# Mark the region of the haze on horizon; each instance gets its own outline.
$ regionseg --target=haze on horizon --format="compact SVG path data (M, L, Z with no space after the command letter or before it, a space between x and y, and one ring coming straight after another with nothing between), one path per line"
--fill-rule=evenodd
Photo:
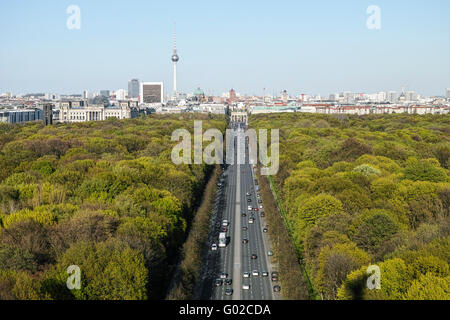
M262 95L265 87L267 94L277 94L285 88L291 96L302 93L328 95L333 92L350 91L354 92L401 91L402 87L426 95L443 95L445 88L450 87L450 18L450 2L445 0L413 1L400 0L340 1L325 0L311 1L282 0L277 2L256 0L219 2L203 0L193 1L108 1L104 0L44 1L17 0L0 2L0 35L3 42L0 48L0 92L27 93L35 92L80 93L84 90L127 89L128 80L135 78L145 81L163 81L166 94L172 91L172 69L173 23L177 22L178 72L178 87L180 92L192 92L198 85L208 94L218 95L234 87L238 93ZM66 27L67 7L73 4L81 8L81 30L70 30ZM381 8L381 30L370 30L365 26L369 15L365 12L371 4Z

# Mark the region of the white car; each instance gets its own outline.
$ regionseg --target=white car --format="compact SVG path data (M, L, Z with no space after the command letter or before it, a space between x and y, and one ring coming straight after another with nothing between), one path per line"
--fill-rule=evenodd
M250 277L250 273L248 272L244 272L243 275L244 278L249 278Z
M260 207L261 211L263 208L263 206L261 204Z
M212 252L213 251L217 251L218 247L217 248L217 244L213 243L211 247Z
M250 285L244 284L242 288L244 290L250 290Z
M253 207L252 206L248 206L248 211L252 211L253 209Z
M253 271L252 272L252 276L254 276L258 277L259 275L259 271L255 270Z
M249 219L249 224L253 224L254 223L254 219Z
M222 225L227 227L229 224L228 220L223 220L223 221Z

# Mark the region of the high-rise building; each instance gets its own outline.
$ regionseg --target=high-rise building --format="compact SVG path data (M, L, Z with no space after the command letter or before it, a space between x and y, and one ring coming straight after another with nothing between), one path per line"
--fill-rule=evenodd
M446 98L449 99L450 99L450 87L446 89Z
M110 96L110 91L108 90L101 90L100 93L101 96L109 98Z
M140 84L139 80L137 79L133 79L129 81L128 86L128 98L130 99L134 99L139 98Z
M236 101L236 93L234 89L231 89L229 93L229 98L230 102L232 102Z
M171 58L171 59L173 63L173 70L174 74L173 85L173 91L174 99L177 99L177 62L179 61L179 57L177 53L176 38L176 26L175 24L174 41L174 45L173 54Z
M139 101L142 103L152 104L153 103L163 103L163 83L161 82L141 82L140 85L140 96Z

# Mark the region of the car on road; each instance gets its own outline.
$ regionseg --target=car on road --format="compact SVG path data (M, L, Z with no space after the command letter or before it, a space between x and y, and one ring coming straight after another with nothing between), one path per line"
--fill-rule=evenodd
M269 250L271 251L268 251L267 255L269 256L273 256L273 251Z
M248 199L247 202L250 203L253 201L250 199Z
M250 290L250 285L246 284L244 284L242 288L244 290Z
M226 273L221 273L220 278L221 279L227 279L228 278L228 274Z
M268 228L266 226L263 230L264 233L267 233L268 232Z
M250 218L249 220L249 224L253 224L254 223L254 219Z
M223 220L222 225L223 226L228 227L229 223L229 221L227 220Z
M250 277L250 273L248 272L244 272L243 275L244 278L249 278Z
M248 211L252 211L253 209L253 207L252 206L248 206Z
M225 291L225 295L229 296L233 295L233 289L229 288L228 287Z
M249 242L249 240L247 239L243 239L242 242L244 244L248 244Z
M259 204L262 204L262 200L260 198L258 201Z
M247 217L247 215L244 211L242 214L242 217Z
M213 243L211 246L211 250L213 251L217 251L218 248L216 243Z
M257 255L256 254L252 254L251 258L252 260L256 260L257 259Z
M273 291L276 292L280 292L281 291L281 287L278 285L277 285L273 287Z
M247 231L248 229L249 228L245 226L241 229L243 229L243 231Z
M263 207L261 204L259 207L262 211Z
M218 183L217 185L218 187L222 187L224 185L222 183Z
M258 277L259 275L259 271L255 270L253 271L252 272L252 276L254 276Z
M258 208L254 208L254 211L257 212L260 210Z
M216 287L222 286L223 282L222 279L216 279L215 284Z
M263 272L262 273L262 277L268 277L269 276L269 272L265 271Z
M225 278L225 285L229 286L232 285L232 279L231 278L227 278L226 280Z
M247 191L246 196L251 196L251 194L252 193L248 192Z
M261 211L260 214L261 217L265 217L265 212L263 211Z
M222 232L227 232L227 230L228 230L226 226L222 226L221 231Z

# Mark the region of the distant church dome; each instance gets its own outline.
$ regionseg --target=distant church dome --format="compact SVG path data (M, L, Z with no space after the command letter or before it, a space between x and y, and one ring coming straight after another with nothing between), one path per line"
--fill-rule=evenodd
M172 61L174 62L178 62L179 60L179 56L176 54L175 53L172 57Z
M203 90L199 87L194 91L193 95L194 93L194 96L203 96L205 95Z

